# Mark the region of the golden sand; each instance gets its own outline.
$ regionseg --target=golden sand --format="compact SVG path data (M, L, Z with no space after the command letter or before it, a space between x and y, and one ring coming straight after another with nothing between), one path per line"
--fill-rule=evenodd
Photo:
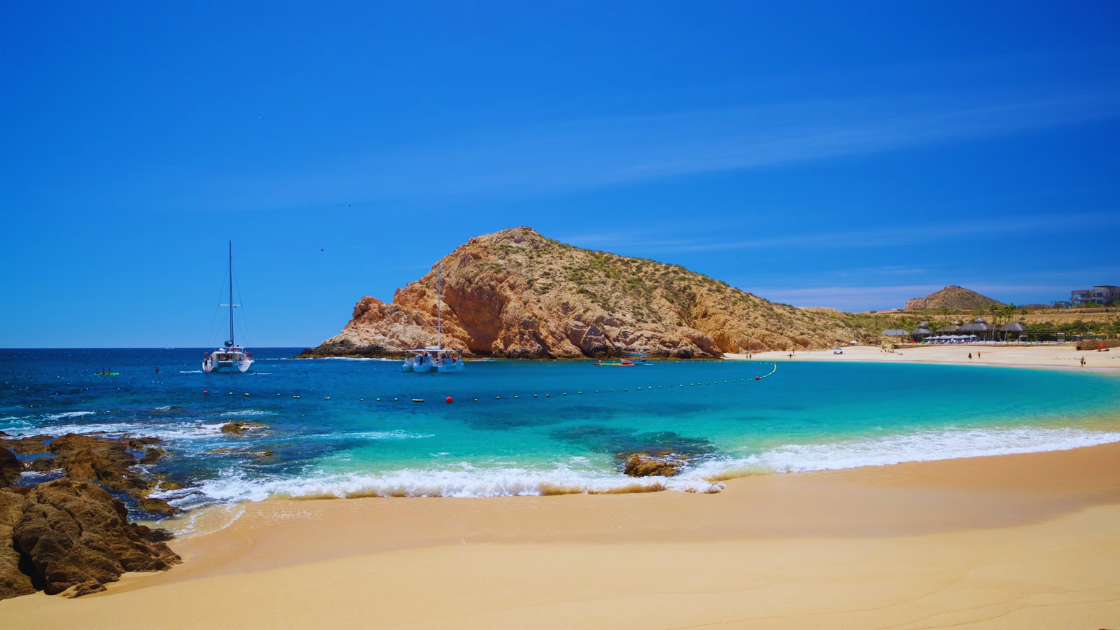
M674 493L474 499L369 499L265 502L212 510L193 522L196 534L173 544L187 562L167 573L127 576L103 594L72 600L39 594L0 603L3 627L158 628L904 628L1120 628L1120 444L1069 451L905 464L838 471L766 475L730 480L724 493L709 495Z

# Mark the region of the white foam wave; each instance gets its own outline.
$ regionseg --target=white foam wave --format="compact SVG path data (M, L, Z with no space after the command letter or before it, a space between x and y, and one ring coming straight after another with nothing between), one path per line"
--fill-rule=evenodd
M89 434L93 433L120 434L129 434L135 436L148 436L157 437L168 440L205 438L219 436L222 423L195 423L169 423L165 424L143 423L109 423L76 425L78 424L49 425L37 427L33 431L53 435L63 435L69 433Z
M114 433L128 433L133 431L136 427L132 425L124 423L102 423L100 424L76 424L44 425L38 426L34 430L38 433L60 436L69 433L87 434L100 432L113 434Z
M412 433L401 430L395 430L391 431L354 433L348 436L353 437L375 440L410 439L422 439L434 437L434 434L430 434Z
M793 444L776 448L763 453L742 458L713 460L705 462L689 470L685 475L697 475L709 478L724 478L740 473L771 472L797 472L887 465L900 463L1065 450L1120 441L1120 433L1064 428L1007 428L930 431L872 439L855 440L826 444L799 445Z
M73 412L67 412L55 414L47 414L46 418L54 420L68 418L82 417L83 416L94 415L97 413L93 411L77 411Z
M656 491L719 492L724 486L721 480L752 473L811 471L959 458L1063 450L1120 441L1120 433L1056 428L1010 428L1002 429L947 430L825 444L788 445L740 458L730 457L699 462L675 477L631 478L610 470L597 470L582 466L577 470L562 464L549 469L531 469L515 466L479 467L466 462L443 467L367 473L332 474L321 471L295 478L251 477L236 468L194 487L158 495L182 507L217 502L260 501L272 497L297 498L410 497L488 497L578 493L623 493Z
M267 416L276 415L275 412L251 409L247 409L245 410L231 411L220 414L223 417L244 417Z
M178 372L181 374L200 374L204 372L201 370L182 370Z
M319 498L392 497L476 497L531 496L583 493L625 493L670 490L697 492L719 492L724 484L697 478L668 478L660 477L632 478L609 472L575 471L560 466L552 470L531 470L520 468L482 469L467 465L459 469L406 469L381 473L317 474L301 478L250 479L241 471L230 471L191 489L152 494L180 506L213 502L261 501L271 497L312 499Z

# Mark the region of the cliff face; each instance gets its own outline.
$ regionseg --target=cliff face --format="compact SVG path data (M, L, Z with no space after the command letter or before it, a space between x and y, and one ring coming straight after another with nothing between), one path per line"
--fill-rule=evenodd
M911 311L934 310L945 308L956 310L966 310L985 309L993 305L998 306L1003 306L1003 304L995 300L959 286L952 285L944 288L923 298L912 298L906 302L904 310Z
M773 303L678 266L576 248L541 236L530 228L521 227L474 238L443 259L443 346L464 350L468 355L519 358L616 356L637 351L663 357L713 357L727 353L792 348L824 348L856 338L856 332L837 317ZM408 349L436 343L437 301L437 267L396 293L391 304L366 296L356 304L352 318L341 333L301 356L396 356Z

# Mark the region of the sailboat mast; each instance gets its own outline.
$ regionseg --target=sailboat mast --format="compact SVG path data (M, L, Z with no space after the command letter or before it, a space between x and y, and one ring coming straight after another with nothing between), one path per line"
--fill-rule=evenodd
M230 339L231 344L234 344L235 337L234 316L233 289L232 260L232 240L229 243L229 280L230 284L229 299Z
M442 261L440 261L438 265L438 271L437 290L438 294L437 299L437 348L442 349L441 335L442 327L441 309L442 305Z

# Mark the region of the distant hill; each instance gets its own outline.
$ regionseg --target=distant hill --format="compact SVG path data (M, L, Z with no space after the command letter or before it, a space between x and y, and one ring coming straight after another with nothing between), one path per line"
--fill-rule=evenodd
M955 310L967 310L986 309L993 305L998 306L1004 306L1001 302L962 287L953 285L922 298L913 298L907 301L904 310L909 311L915 311L938 310L944 308Z
M822 349L863 337L861 331L837 312L825 309L810 311L774 303L675 265L577 248L545 237L524 226L474 238L443 258L442 343L472 356L522 358L619 356L630 353L682 358L716 357L729 353L798 347ZM435 266L422 278L397 291L391 304L369 297L361 298L343 332L302 356L399 356L403 351L437 342L437 271Z

